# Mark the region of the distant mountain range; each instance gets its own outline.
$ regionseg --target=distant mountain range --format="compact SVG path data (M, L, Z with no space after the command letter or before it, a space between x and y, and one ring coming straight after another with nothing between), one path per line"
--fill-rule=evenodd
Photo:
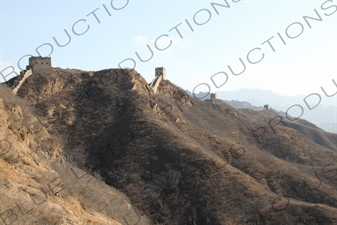
M316 94L311 96L306 99L309 105L313 107L318 104L318 106L311 110L307 106L304 100L307 96L302 95L292 96L286 96L278 94L268 90L252 89L243 89L235 91L221 91L217 92L218 98L223 100L227 103L234 107L239 108L244 108L257 109L261 108L266 104L270 105L274 109L278 111L283 115L288 109L288 108L296 104L302 105L304 112L301 118L309 121L315 124L321 128L329 132L337 133L337 95L329 98L321 93L321 102L319 102L319 98ZM207 96L204 98L209 98L209 94L201 92L195 95L196 97L201 98ZM186 90L191 96L193 95L190 91Z

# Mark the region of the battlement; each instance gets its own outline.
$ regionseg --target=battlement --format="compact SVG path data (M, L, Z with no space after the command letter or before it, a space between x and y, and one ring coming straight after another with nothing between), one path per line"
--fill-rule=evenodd
M50 57L30 57L29 60L29 67L32 68L33 72L33 73L48 72L46 73L51 72L52 68L51 59Z
M214 104L216 99L218 99L218 97L217 93L211 93L210 95L210 99L213 104Z
M271 109L270 105L266 104L264 106L265 109L270 110Z
M163 80L166 80L166 69L163 67L159 67L155 68L155 76L158 77L156 76L161 76L162 75L163 76Z

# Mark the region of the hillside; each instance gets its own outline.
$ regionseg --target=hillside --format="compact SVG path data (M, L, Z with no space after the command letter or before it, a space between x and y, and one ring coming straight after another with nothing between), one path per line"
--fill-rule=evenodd
M107 185L103 182L98 174L89 174L79 168L66 157L62 138L49 134L41 117L35 117L38 113L26 101L14 96L7 87L1 84L0 89L0 200L0 224L85 224L105 224L116 225L125 224L125 221L140 221L145 223L146 219L137 215L128 198L122 193L114 188ZM71 157L78 157L74 152Z
M53 73L45 75L33 74L23 84L17 92L18 98L7 97L5 87L1 97L6 105L14 101L17 107L32 108L30 115L39 118L46 144L38 148L47 157L44 162L22 171L17 165L25 164L22 159L12 165L5 155L1 156L1 180L9 180L17 185L29 186L34 172L34 168L51 179L59 174L65 186L72 181L69 171L88 173L88 180L82 180L88 192L61 190L58 197L52 194L48 207L59 209L57 216L46 216L45 220L53 218L56 224L78 224L77 220L87 225L89 220L97 224L148 224L165 224L169 225L182 224L194 225L199 224L225 225L236 224L337 224L337 136L317 129L305 121L277 125L272 128L267 123L278 115L272 111L236 109L217 99L215 104L190 97L185 91L166 80L161 80L156 95L139 73L126 69L110 69L94 72L53 68ZM31 158L35 157L33 140L38 138L37 134L30 134L30 140L22 139L17 128L28 124L20 112L21 120L9 120L7 115L14 110L7 105L1 118L9 124L3 128L15 133L10 140L24 146L21 151ZM109 200L123 199L125 204L110 204L121 210L111 213L103 196L110 196ZM35 188L44 187L49 180L40 178L34 182ZM2 199L19 199L19 194L7 195ZM49 208L45 207L35 211L41 215ZM34 219L34 214L28 212L25 218ZM8 203L0 212L7 210L12 204ZM16 128L11 128L12 121L16 121ZM14 186L10 193L18 193ZM89 177L94 180L95 186L89 181ZM20 174L27 179L17 179ZM73 221L67 223L66 218ZM39 224L32 220L31 224Z
M307 99L309 105L313 107L317 104L319 104L313 110L309 110L305 104L304 100L311 92L306 95L289 96L285 96L278 94L272 92L268 90L250 89L242 89L235 91L219 91L218 94L220 99L227 100L233 100L246 101L255 106L262 106L265 104L269 104L273 108L284 113L293 105L298 104L302 105L304 108L304 112L301 118L309 121L315 124L321 128L329 132L333 133L337 133L336 118L337 110L336 99L337 101L336 95L329 97L325 96L324 93L318 93L321 97L321 101L318 103L314 96Z
M292 96L283 96L272 92L267 90L251 89L241 89L236 91L217 91L219 98L235 108L247 108L256 110L257 109L262 108L265 104L269 104L273 109L278 111L280 115L284 116L286 111L292 106L296 104L301 104L304 108L304 112L301 118L305 120L309 121L314 124L328 132L337 134L337 129L336 116L337 112L336 101L336 95L329 97L322 95L322 100L318 103L314 101L314 104L308 103L315 109L309 110L306 105L304 101L306 96L302 95ZM208 93L204 92L199 92L198 94L194 93L195 96L200 99L205 97L209 99ZM190 91L186 90L187 93L191 96L193 96ZM317 107L313 107L317 104ZM310 97L308 101L310 102Z

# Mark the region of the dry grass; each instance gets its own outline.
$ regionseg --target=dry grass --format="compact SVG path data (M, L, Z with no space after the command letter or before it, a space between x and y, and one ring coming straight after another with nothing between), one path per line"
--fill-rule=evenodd
M99 174L87 175L81 179L77 179L71 171L80 172L75 165L70 166L64 160L61 149L62 145L61 139L49 135L39 118L33 116L34 111L28 102L12 95L9 89L1 87L0 92L1 133L0 146L0 190L1 200L0 213L5 224L107 224L118 225L117 219L123 224L124 218L131 220L137 215L134 210L127 215L121 214L127 212L126 207L128 200L123 194L108 187L100 179ZM118 212L112 212L109 208L107 198L113 205L118 200L125 205L115 207ZM56 191L60 193L56 198ZM96 191L100 189L100 195Z
M26 98L34 105L42 121L48 121L47 131L60 137L65 142L62 154L66 155L66 163L61 167L52 166L66 187L72 187L61 193L64 198L64 204L74 204L74 209L100 213L106 217L119 216L115 219L123 223L122 217L128 215L131 220L136 220L136 212L127 209L130 205L135 207L154 224L319 224L337 224L337 180L333 177L337 164L337 154L335 150L328 147L336 137L322 133L318 136L305 125L296 124L297 128L278 126L274 128L275 133L267 126L269 115L250 112L241 113L223 102L211 103L191 98L181 89L168 81L162 82L158 89L159 94L155 95L149 90L146 81L134 71L125 76L121 69L97 71L91 74L79 71L65 74L63 70L56 70L48 77L31 76L19 91L19 95ZM266 128L266 132L258 138L254 137L254 130L262 126ZM90 173L81 179L73 178L71 167L78 174ZM115 215L110 211L109 205L117 205ZM120 204L119 199L126 199L121 193L131 199ZM73 202L72 198L77 200L80 204ZM328 163L330 166L322 170ZM275 201L281 197L283 201Z

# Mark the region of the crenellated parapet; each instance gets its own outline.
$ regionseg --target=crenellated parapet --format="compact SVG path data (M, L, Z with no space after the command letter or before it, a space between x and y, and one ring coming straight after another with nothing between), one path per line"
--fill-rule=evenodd
M29 64L30 68L32 68L34 74L41 73L50 73L52 69L51 58L49 57L30 57L29 60Z

